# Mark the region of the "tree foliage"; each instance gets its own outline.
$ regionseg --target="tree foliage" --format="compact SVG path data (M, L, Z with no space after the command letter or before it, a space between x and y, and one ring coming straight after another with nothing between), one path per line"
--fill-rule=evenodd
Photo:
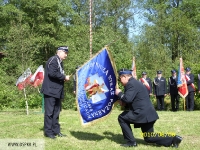
M109 48L115 61L117 68L131 68L133 54L136 58L136 64L138 76L140 76L141 71L147 71L150 77L154 78L156 70L160 69L164 71L164 75L170 76L170 70L173 68L177 69L180 57L183 58L185 66L190 66L196 74L199 70L198 66L200 45L199 42L200 36L199 32L200 22L200 17L199 12L200 4L199 0L111 0L107 1L103 0L95 0L92 4L92 51L93 55L107 45ZM22 91L18 91L14 84L19 76L29 67L34 72L39 65L45 65L45 63L50 56L54 55L58 46L63 45L69 46L69 55L64 64L66 74L74 73L76 66L81 65L90 59L90 21L89 0L2 0L0 3L0 51L7 55L1 61L0 71L2 75L0 82L3 87L0 93L0 100L1 108L8 107L24 107L24 95ZM129 40L129 34L130 26L135 26L134 21L136 13L138 13L145 18L145 22L142 28L142 34L136 36ZM73 86L72 81L65 84L66 97L63 104L63 108L72 108L75 103L75 97L72 92ZM27 90L27 97L32 107L40 107L42 98L37 89L30 87Z
M18 77L29 67L34 72L38 66L45 63L50 56L54 55L58 46L63 45L69 45L69 54L68 59L65 64L65 72L68 74L74 73L76 66L84 63L90 58L89 53L90 46L89 43L90 39L89 34L89 2L84 0L23 0L8 0L1 3L0 10L0 22L1 20L0 28L1 50L7 55L1 62L1 71L9 76L4 81L6 90L11 89L16 92L19 98L13 101L21 101L23 98L23 92L17 90L17 88L13 86ZM130 14L129 7L130 1L128 0L122 3L121 1L114 0L110 1L97 1L93 2L92 14L93 42L92 52L95 54L105 46L109 44L110 49L114 57L117 61L119 67L127 67L131 68L131 60L130 64L126 63L125 57L129 57L132 52L132 46L127 37L127 20L132 18L132 14ZM75 98L72 92L72 83L71 81L65 84L66 88L66 97L64 103L64 108L69 108L73 106ZM30 100L35 97L35 102L38 102L38 92L32 88L30 86L27 91L27 96ZM1 98L4 99L11 96L8 91L5 96ZM21 105L16 105L16 107L21 107ZM7 83L13 83L8 85Z
M142 4L144 10L144 15L147 21L143 27L143 32L139 39L134 41L136 43L135 48L135 53L141 61L140 63L143 68L146 67L150 69L150 73L153 74L158 68L169 73L172 68L178 69L179 58L182 57L186 65L188 65L193 68L195 67L194 64L198 63L199 53L199 48L200 46L198 41L200 37L199 30L199 22L196 20L199 16L199 11L200 5L199 1L195 0L144 0ZM171 75L170 74L165 75Z

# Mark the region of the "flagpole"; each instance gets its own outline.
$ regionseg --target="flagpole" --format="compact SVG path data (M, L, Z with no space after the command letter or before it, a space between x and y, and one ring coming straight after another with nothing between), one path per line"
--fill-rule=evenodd
M26 103L26 107L27 115L29 115L28 108L28 103L26 95L26 91L24 87L23 92L24 90L24 95Z
M136 68L135 57L133 55L132 62L132 74L135 79L137 79Z
M92 58L92 0L90 0L90 10L89 8L90 14L90 58Z

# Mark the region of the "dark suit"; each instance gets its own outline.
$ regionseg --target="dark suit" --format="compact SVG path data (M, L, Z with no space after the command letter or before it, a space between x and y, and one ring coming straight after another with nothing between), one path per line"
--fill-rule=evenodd
M174 78L171 76L168 81L168 93L170 93L171 101L172 112L173 111L177 111L179 108L179 101L180 97L178 93L177 80L178 80L177 76L176 78Z
M194 84L193 85L194 81L194 75L190 73L189 75L185 75L187 76L191 79L187 81L188 93L188 95L186 97L186 109L189 111L193 111L194 109L194 97L195 93Z
M143 83L143 84L147 90L147 91L150 95L152 92L152 84L151 79L147 77L145 80L146 80L149 85L149 88L147 88L147 86L145 84L145 82L144 84L141 77L139 81ZM144 81L144 78L143 79Z
M131 77L128 82L125 86L124 92L125 93L121 92L118 94L118 98L127 105L129 106L129 110L127 111L122 112L118 117L118 121L121 127L123 133L124 139L128 141L129 142L135 142L135 138L134 138L130 124L134 124L135 129L136 128L141 128L142 132L145 133L149 133L154 132L154 128L153 128L155 121L159 118L149 98L148 92L146 90L142 83ZM173 137L160 137L156 136L154 137L144 137L144 140L149 143L155 143L160 145L169 146L173 143L172 142Z
M65 98L64 97L64 83L65 77L63 69L63 64L60 59L57 55L50 57L49 59L46 63L45 69L45 73L44 80L42 85L41 92L42 93L44 94L45 106L44 125L44 134L48 136L60 133L59 114L60 114L61 104L61 99Z
M157 104L157 109L160 110L164 110L165 108L164 99L164 95L167 94L167 90L166 79L163 77L161 77L159 81L158 77L156 77L155 79L154 77L153 88L153 92L155 96L156 94Z

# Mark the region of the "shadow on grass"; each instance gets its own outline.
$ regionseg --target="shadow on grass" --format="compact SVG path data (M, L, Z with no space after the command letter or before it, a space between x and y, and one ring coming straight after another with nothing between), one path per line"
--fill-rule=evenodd
M79 140L84 140L97 141L105 139L105 138L118 144L122 144L126 142L123 138L123 135L121 134L115 134L111 132L103 132L104 136L94 133L85 132L79 131L70 131L71 135L78 139ZM147 145L147 143L142 139L140 139L136 138L137 143L140 144Z
M78 139L79 140L88 140L92 141L101 140L105 138L104 136L99 135L95 133L91 133L79 131L70 131L71 135Z
M102 134L104 134L106 138L110 140L119 144L122 144L127 142L123 139L123 135L121 134L115 134L111 132L105 132ZM146 145L147 143L142 139L135 138L137 143Z

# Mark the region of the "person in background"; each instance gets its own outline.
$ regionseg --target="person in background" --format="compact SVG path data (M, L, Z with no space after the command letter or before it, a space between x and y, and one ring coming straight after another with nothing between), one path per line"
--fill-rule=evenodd
M162 78L162 71L158 70L160 71L157 71L157 77L154 78L153 87L153 92L156 98L157 102L157 110L161 111L164 110L165 110L165 108L164 99L167 94L167 85L166 80L163 76Z
M152 84L151 79L147 77L147 73L146 72L142 72L142 76L139 80L146 88L149 95L150 97L152 94Z
M168 83L168 92L171 98L171 105L172 111L178 111L179 107L179 101L180 97L178 93L178 91L177 82L178 78L176 74L176 70L171 70L172 76L169 78Z
M194 76L191 72L191 68L190 67L186 67L185 69L186 73L186 79L188 90L188 95L186 97L186 110L189 111L193 111L194 109L194 99L195 91L194 80Z
M121 89L116 88L115 93L117 96L121 105L126 105L130 108L129 109L122 112L118 117L118 121L121 127L124 138L127 142L128 143L122 144L121 145L121 146L126 147L137 147L137 143L133 135L131 124L134 124L135 129L136 128L141 128L143 135L144 140L149 143L156 143L156 144L168 147L172 146L176 148L178 148L178 147L182 140L182 137L179 136L174 134L174 136L169 135L164 133L162 133L163 137L158 133L154 132L154 123L155 123L157 119L159 119L158 115L150 100L149 95L146 91L146 89L143 85L142 83L135 79L132 75L132 71L127 69L120 69L118 72L119 76L119 80L124 87L124 91L123 93Z
M64 99L64 82L69 80L70 76L69 75L65 75L63 65L63 60L67 59L68 53L68 47L66 46L60 46L62 47L58 47L57 52L55 56L50 57L46 63L44 80L42 86L41 91L44 95L45 106L44 121L44 135L49 138L54 139L58 136L60 137L67 136L60 132L59 116L61 109L61 99Z

